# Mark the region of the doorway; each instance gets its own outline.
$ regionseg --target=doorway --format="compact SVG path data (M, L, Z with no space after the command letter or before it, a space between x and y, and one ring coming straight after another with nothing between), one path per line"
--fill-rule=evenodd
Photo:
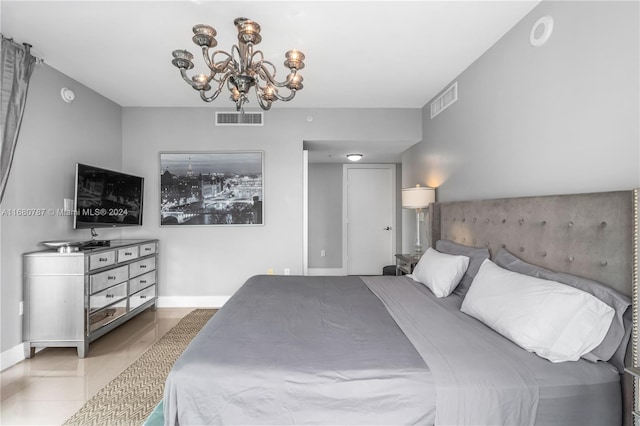
M347 275L380 275L384 266L392 264L396 243L396 168L395 164L364 164L360 165L344 164L343 169L343 263L346 267Z

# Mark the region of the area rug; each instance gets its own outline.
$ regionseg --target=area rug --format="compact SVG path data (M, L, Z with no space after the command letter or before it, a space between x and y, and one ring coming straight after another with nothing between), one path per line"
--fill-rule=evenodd
M162 398L166 378L171 368L177 359L199 331L217 310L213 309L198 309L189 313L177 324L162 337L136 361L102 389L93 397L75 414L65 422L63 426L82 426L141 425L158 405Z

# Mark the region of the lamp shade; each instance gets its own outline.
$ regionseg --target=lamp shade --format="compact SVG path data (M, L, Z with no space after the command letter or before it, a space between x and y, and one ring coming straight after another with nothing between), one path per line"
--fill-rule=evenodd
M428 207L431 203L435 202L435 188L425 187L421 187L418 185L415 187L402 189L402 207L405 208L415 209Z

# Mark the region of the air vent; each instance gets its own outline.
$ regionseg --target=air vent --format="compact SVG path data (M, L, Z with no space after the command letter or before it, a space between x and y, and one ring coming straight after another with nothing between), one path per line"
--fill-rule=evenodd
M263 112L247 112L243 113L239 112L216 112L216 125L221 126L263 126Z
M431 117L432 119L456 101L457 101L457 82L445 90L442 94L431 103Z

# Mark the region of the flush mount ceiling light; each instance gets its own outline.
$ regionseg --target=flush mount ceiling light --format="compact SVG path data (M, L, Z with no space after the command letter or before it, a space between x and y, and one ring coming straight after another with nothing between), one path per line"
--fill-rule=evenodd
M351 161L359 161L363 156L362 154L352 153L354 154L350 154L346 155L347 159L348 159Z
M254 50L254 46L261 42L260 27L257 23L246 18L236 18L234 23L238 31L238 44L231 47L231 54L217 49L210 55L209 50L218 44L214 37L218 34L213 27L201 24L193 26L193 42L201 48L205 64L210 70L209 74L198 74L188 78L186 72L194 67L192 54L186 50L174 50L172 64L178 68L184 80L193 88L199 92L203 101L210 102L216 99L226 85L231 94L230 99L235 102L237 111L241 111L244 103L249 101L247 95L250 89L254 88L260 107L268 111L275 100L287 101L292 100L298 91L303 88L303 77L297 72L304 68L305 55L296 49L286 52L284 65L291 71L282 82L275 80L276 70L272 63L265 60L262 51ZM280 89L285 89L285 95L280 94ZM214 90L210 96L206 95L210 90Z

